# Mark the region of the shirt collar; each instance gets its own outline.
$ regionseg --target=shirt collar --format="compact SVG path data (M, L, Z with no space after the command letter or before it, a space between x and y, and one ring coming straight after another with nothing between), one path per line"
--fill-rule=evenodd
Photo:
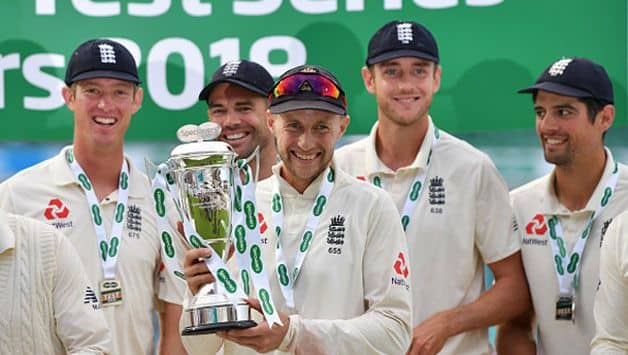
M7 250L15 248L15 237L13 231L9 228L8 221L8 216L4 211L0 210L0 254Z
M294 197L299 197L303 199L315 199L319 192L322 181L325 174L321 173L315 178L305 190L302 194L292 187L280 174L280 170L282 163L280 162L272 167L273 173L278 182L279 186L279 191L283 199L284 198L289 196ZM337 172L335 165L332 160L332 168ZM336 172L336 178L338 175Z
M373 126L367 139L366 154L366 165L367 173L370 175L381 173L388 173L392 174L395 173L380 160L376 150L376 137L378 126L378 121ZM428 127L421 146L413 162L409 165L398 170L409 169L426 169L430 150L434 139L435 139L434 134L435 127L430 116L428 116Z
M56 186L79 185L76 181L71 169L65 158L66 151L73 147L70 145L63 148L51 161L52 173L52 181ZM124 157L126 160L129 167L129 197L138 198L143 198L145 190L139 187L147 182L143 174L138 170L129 156L125 154ZM117 189L112 196L117 199Z
M546 178L544 183L546 192L541 202L542 212L543 214L566 215L573 213L573 211L569 211L566 207L562 205L558 199L554 188L555 174L555 168ZM605 146L605 152L607 157L603 173L594 191L586 205L581 211L595 212L603 195L609 178L613 173L615 169L615 161L610 150Z

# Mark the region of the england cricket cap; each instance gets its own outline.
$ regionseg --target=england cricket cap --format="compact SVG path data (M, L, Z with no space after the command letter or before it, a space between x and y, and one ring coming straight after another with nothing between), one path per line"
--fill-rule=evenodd
M259 64L246 60L237 60L228 62L223 65L218 69L214 73L211 80L199 94L199 101L207 101L213 89L220 83L231 83L242 87L260 95L266 97L273 84L273 78L265 68Z
M533 86L519 90L518 93L535 93L539 90L542 90L561 95L582 98L593 98L605 104L613 104L614 101L612 84L605 69L600 65L586 58L564 58L555 62L545 69Z
M128 81L138 84L141 82L138 75L136 62L128 49L118 42L106 39L92 39L81 44L73 53L68 63L65 76L65 82L68 86L77 81L94 78L111 78Z
M312 109L330 112L341 115L346 115L347 111L347 104L345 95L341 85L337 78L329 71L322 67L314 65L302 65L291 69L280 76L269 94L269 109L271 113L276 114L303 109Z
M377 31L371 38L368 45L368 52L366 62L368 66L399 57L416 57L428 60L437 63L439 62L438 48L435 39L430 31L420 24L410 21L393 21L386 24Z

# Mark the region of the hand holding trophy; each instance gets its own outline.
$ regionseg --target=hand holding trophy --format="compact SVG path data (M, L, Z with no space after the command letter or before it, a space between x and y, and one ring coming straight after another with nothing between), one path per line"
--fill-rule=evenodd
M220 126L212 122L207 122L200 125L184 125L177 132L177 137L184 143L175 147L166 162L158 166L147 161L147 172L155 171L153 182L153 193L166 265L170 272L182 278L179 265L174 257L175 253L165 217L166 198L173 199L183 222L185 240L191 248L209 247L213 253L204 261L216 281L201 288L184 311L191 324L183 330L183 335L205 334L237 328L247 328L257 325L251 318L250 306L245 300L250 290L251 277L269 325L280 322L271 297L267 274L263 268L255 208L255 195L252 175L245 160L236 162L236 154L227 143L212 140L220 135ZM241 279L244 285L240 287L226 265L232 240L234 240Z

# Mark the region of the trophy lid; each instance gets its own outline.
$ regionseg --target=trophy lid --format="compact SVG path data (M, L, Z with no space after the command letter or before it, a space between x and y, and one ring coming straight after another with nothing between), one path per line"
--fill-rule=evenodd
M216 154L223 155L231 155L235 156L236 154L233 149L229 144L219 141L203 141L199 142L194 142L182 144L175 147L172 151L170 155L173 158L186 156L199 155L212 155Z
M214 140L221 134L221 127L214 122L206 122L199 125L190 124L180 127L177 132L177 137L184 143L175 147L172 151L170 157L173 158L185 158L195 156L227 155L231 160L237 155L229 144L219 141Z

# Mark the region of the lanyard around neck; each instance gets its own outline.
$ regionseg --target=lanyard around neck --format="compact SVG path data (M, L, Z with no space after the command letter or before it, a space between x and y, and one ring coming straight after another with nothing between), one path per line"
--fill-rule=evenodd
M401 221L405 232L410 222L411 217L418 203L419 198L423 189L424 185L429 169L433 152L440 138L440 132L438 128L434 126L434 137L429 151L425 169L416 175L412 183L401 214ZM372 180L372 183L376 186L383 188L383 184L380 175L375 175Z
M583 231L574 246L571 253L567 255L566 245L564 238L564 232L557 216L553 215L548 219L548 224L550 237L549 240L551 247L555 267L555 271L559 284L559 288L560 294L570 295L574 289L578 289L578 276L582 263L583 252L590 235L592 226L595 220L602 212L607 205L614 192L618 179L618 164L613 160L614 169L611 175L606 181L603 194L594 212L589 218ZM613 159L609 154L609 159Z
M272 196L272 217L277 238L276 261L276 270L280 288L283 294L288 307L294 308L294 286L299 276L304 260L311 247L315 232L334 185L335 177L335 171L329 166L323 173L324 178L320 185L319 192L315 199L309 216L303 231L299 248L294 257L294 262L292 272L288 272L288 267L285 254L282 245L284 206L282 198L279 189L279 179L276 180Z
M81 187L85 193L89 207L92 223L97 236L98 248L105 280L114 278L116 273L117 259L120 252L122 237L122 232L126 214L129 191L129 171L126 159L123 159L118 187L118 201L115 208L114 217L110 236L107 236L103 223L102 211L92 184L87 175L81 167L74 157L72 147L65 152L65 157L72 171L76 181Z

